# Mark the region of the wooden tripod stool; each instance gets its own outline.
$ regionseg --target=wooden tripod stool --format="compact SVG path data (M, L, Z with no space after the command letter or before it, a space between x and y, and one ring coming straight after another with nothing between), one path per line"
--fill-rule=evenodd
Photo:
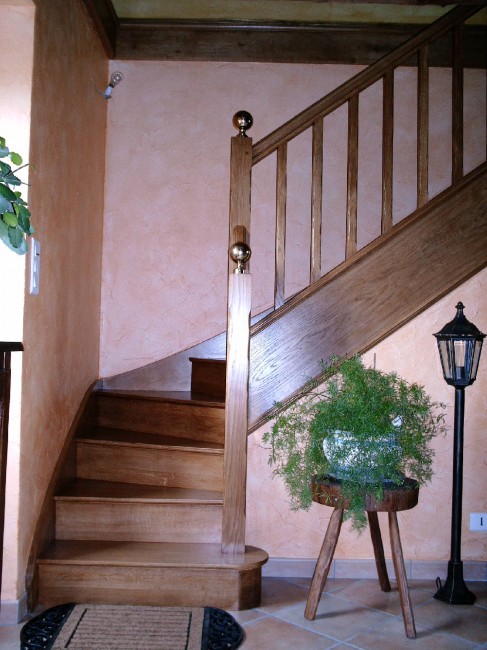
M391 591L385 560L377 512L388 512L392 557L399 590L401 606L407 638L417 638L401 546L397 516L396 512L410 509L417 505L419 490L417 482L411 479L405 479L405 485L398 487L385 487L383 499L378 503L372 495L366 498L366 508L380 586L383 592ZM337 543L343 519L343 513L347 506L343 498L340 486L340 482L329 477L322 479L315 477L312 481L313 502L335 507L330 520L311 583L304 615L308 620L314 620L321 595L324 588Z

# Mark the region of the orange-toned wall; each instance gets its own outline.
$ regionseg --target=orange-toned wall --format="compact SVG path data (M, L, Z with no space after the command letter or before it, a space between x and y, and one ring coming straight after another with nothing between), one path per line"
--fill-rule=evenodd
M100 370L103 377L144 365L221 332L225 325L225 293L228 228L229 144L234 131L230 120L237 109L249 109L255 120L250 134L256 141L359 70L356 66L147 62L111 62L111 70L121 70L125 76L109 103ZM329 514L326 508L291 515L280 481L272 481L266 452L259 447L261 431L250 437L248 520L248 542L259 545L276 557L316 557ZM467 314L486 330L485 272L384 342L376 351L378 367L394 368L409 379L425 383L436 399L452 402L452 396L440 375L432 333L453 317L459 295L467 306ZM451 435L437 442L436 481L422 493L422 506L409 515L415 521L405 539L407 558L448 558ZM395 143L394 213L397 220L414 208L416 162L414 137L416 77L411 68L396 71L396 123L399 127ZM268 306L272 296L274 171L272 160L254 169L252 225L254 308ZM366 222L358 233L362 244L376 236L380 215L381 125L381 93L375 88L361 100L361 110L378 119L362 126L359 193L363 202L359 212ZM289 147L289 212L300 224L287 234L292 270L287 276L289 293L305 283L309 264L300 254L309 250L309 183L309 165L302 154L310 148L306 134ZM447 70L431 70L431 195L447 186L450 173L451 75ZM485 509L486 486L480 463L485 463L485 368L480 380L467 392L468 407L476 416L468 421L469 433L466 462L465 513ZM325 120L325 141L331 153L325 157L325 213L343 214L346 183L346 117L343 113ZM485 73L466 72L466 170L471 169L485 158ZM324 236L324 266L341 261L344 227ZM366 538L351 538L339 549L339 557L372 557ZM465 535L465 558L487 560L485 543L480 535ZM421 335L417 349L411 342L411 331ZM345 172L340 180L332 176L335 167ZM430 528L432 514L438 512L434 532ZM378 223L369 219L370 213L379 216ZM290 195L294 187L302 192Z
M101 247L103 223L104 151L106 124L106 100L97 93L96 87L104 89L107 82L107 59L79 0L37 0L36 7L30 159L32 164L30 176L30 204L37 236L41 244L40 294L36 296L26 295L25 301L20 470L18 593L23 594L26 564L33 533L47 486L70 425L85 392L98 375L101 267Z
M236 132L232 125L233 114L240 109L250 110L255 120L249 134L255 142L359 71L360 66L175 62L145 62L113 61L109 67L125 74L122 83L115 88L108 109L107 163L103 273L100 373L105 377L136 368L165 357L223 331L226 323L226 273L227 265L230 139ZM309 130L289 144L286 261L286 291L289 296L307 284L309 273L311 140ZM343 260L345 229L347 113L345 106L324 121L325 162L324 183L323 272ZM382 89L377 84L360 98L359 161L359 245L363 245L380 234ZM251 259L254 313L273 304L274 275L275 165L274 155L253 168ZM416 174L416 71L406 67L396 71L394 217L399 220L415 208ZM448 185L451 167L451 73L444 68L431 70L430 192L433 196ZM465 72L466 166L467 171L485 158L485 75L480 71Z
M446 403L448 435L434 439L434 477L430 484L421 489L419 503L415 509L399 514L404 557L408 559L436 561L449 559L450 550L450 534L452 479L454 389L445 383L442 373L434 334L456 315L455 306L459 300L465 303L465 316L482 331L487 333L487 270L486 268L366 354L364 358L365 365L374 365L383 371L395 371L408 381L423 384L433 400ZM283 480L273 476L268 465L268 452L261 437L271 424L249 436L249 458L247 516L247 543L266 549L272 557L291 558L312 558L318 555L332 509L314 503L308 512L290 510ZM487 426L487 355L485 350L481 359L477 381L465 391L466 408L465 421L463 514L462 525L462 556L463 560L487 561L487 540L485 532L469 532L469 512L487 512L487 455L485 441ZM346 523L334 556L338 559L361 559L374 557L368 532L359 537ZM386 555L390 557L386 519L383 531Z

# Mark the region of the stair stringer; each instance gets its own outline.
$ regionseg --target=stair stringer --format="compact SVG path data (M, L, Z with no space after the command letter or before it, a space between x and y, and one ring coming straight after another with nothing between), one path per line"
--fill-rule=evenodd
M251 335L249 401L249 430L255 430L279 409L297 398L306 382L320 376L323 362L335 355L346 356L365 352L487 265L487 164L484 163L455 185L433 199L425 206L394 226L392 230L365 247L358 254L329 273L252 328Z

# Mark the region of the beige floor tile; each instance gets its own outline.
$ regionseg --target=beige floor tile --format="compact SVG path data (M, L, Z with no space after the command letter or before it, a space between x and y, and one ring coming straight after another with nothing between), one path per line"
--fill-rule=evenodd
M261 605L257 608L261 611L267 613L272 613L293 604L302 603L303 613L308 593L307 589L280 578L264 578L262 581L262 592Z
M250 610L244 610L238 611L228 610L228 611L240 625L254 621L267 615L265 613L254 609Z
M405 634L403 622L398 617L385 624L368 630L350 639L349 643L354 647L366 650L434 650L438 649L445 650L473 650L477 646L470 642L437 630L425 629L416 623L417 639L408 639Z
M304 608L299 604L276 611L275 615L289 622L328 636L340 641L346 640L353 636L369 629L370 627L383 624L390 617L388 615L339 598L323 594L319 604L315 620L311 621L304 618Z
M332 646L336 643L332 640L309 631L289 624L283 621L270 616L244 626L245 636L245 640L241 647L242 650L323 650Z
M443 633L453 634L478 644L487 642L487 609L481 607L465 605L452 605L433 599L422 606L417 608L414 613L416 624L431 628Z
M338 588L332 592L333 596L343 598L363 605L370 608L379 610L395 616L402 616L399 591L395 582L391 580L391 592L385 592L381 591L378 580L358 580L352 582L344 587ZM411 600L414 607L423 603L432 598L432 594L411 586L409 588Z
M20 630L23 625L13 625L9 626L0 626L0 650L19 650L20 640Z

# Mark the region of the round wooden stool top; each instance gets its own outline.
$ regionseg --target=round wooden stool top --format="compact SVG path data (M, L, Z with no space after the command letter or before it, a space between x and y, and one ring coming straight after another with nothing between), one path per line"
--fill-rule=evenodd
M412 479L406 478L403 485L397 486L390 483L385 483L383 497L380 501L377 501L373 495L367 495L365 510L369 512L388 512L392 511L396 512L410 509L416 506L418 502L419 488L418 483ZM343 509L347 509L348 503L343 497L341 489L341 481L328 476L324 477L315 476L312 480L311 487L314 501L320 504Z

